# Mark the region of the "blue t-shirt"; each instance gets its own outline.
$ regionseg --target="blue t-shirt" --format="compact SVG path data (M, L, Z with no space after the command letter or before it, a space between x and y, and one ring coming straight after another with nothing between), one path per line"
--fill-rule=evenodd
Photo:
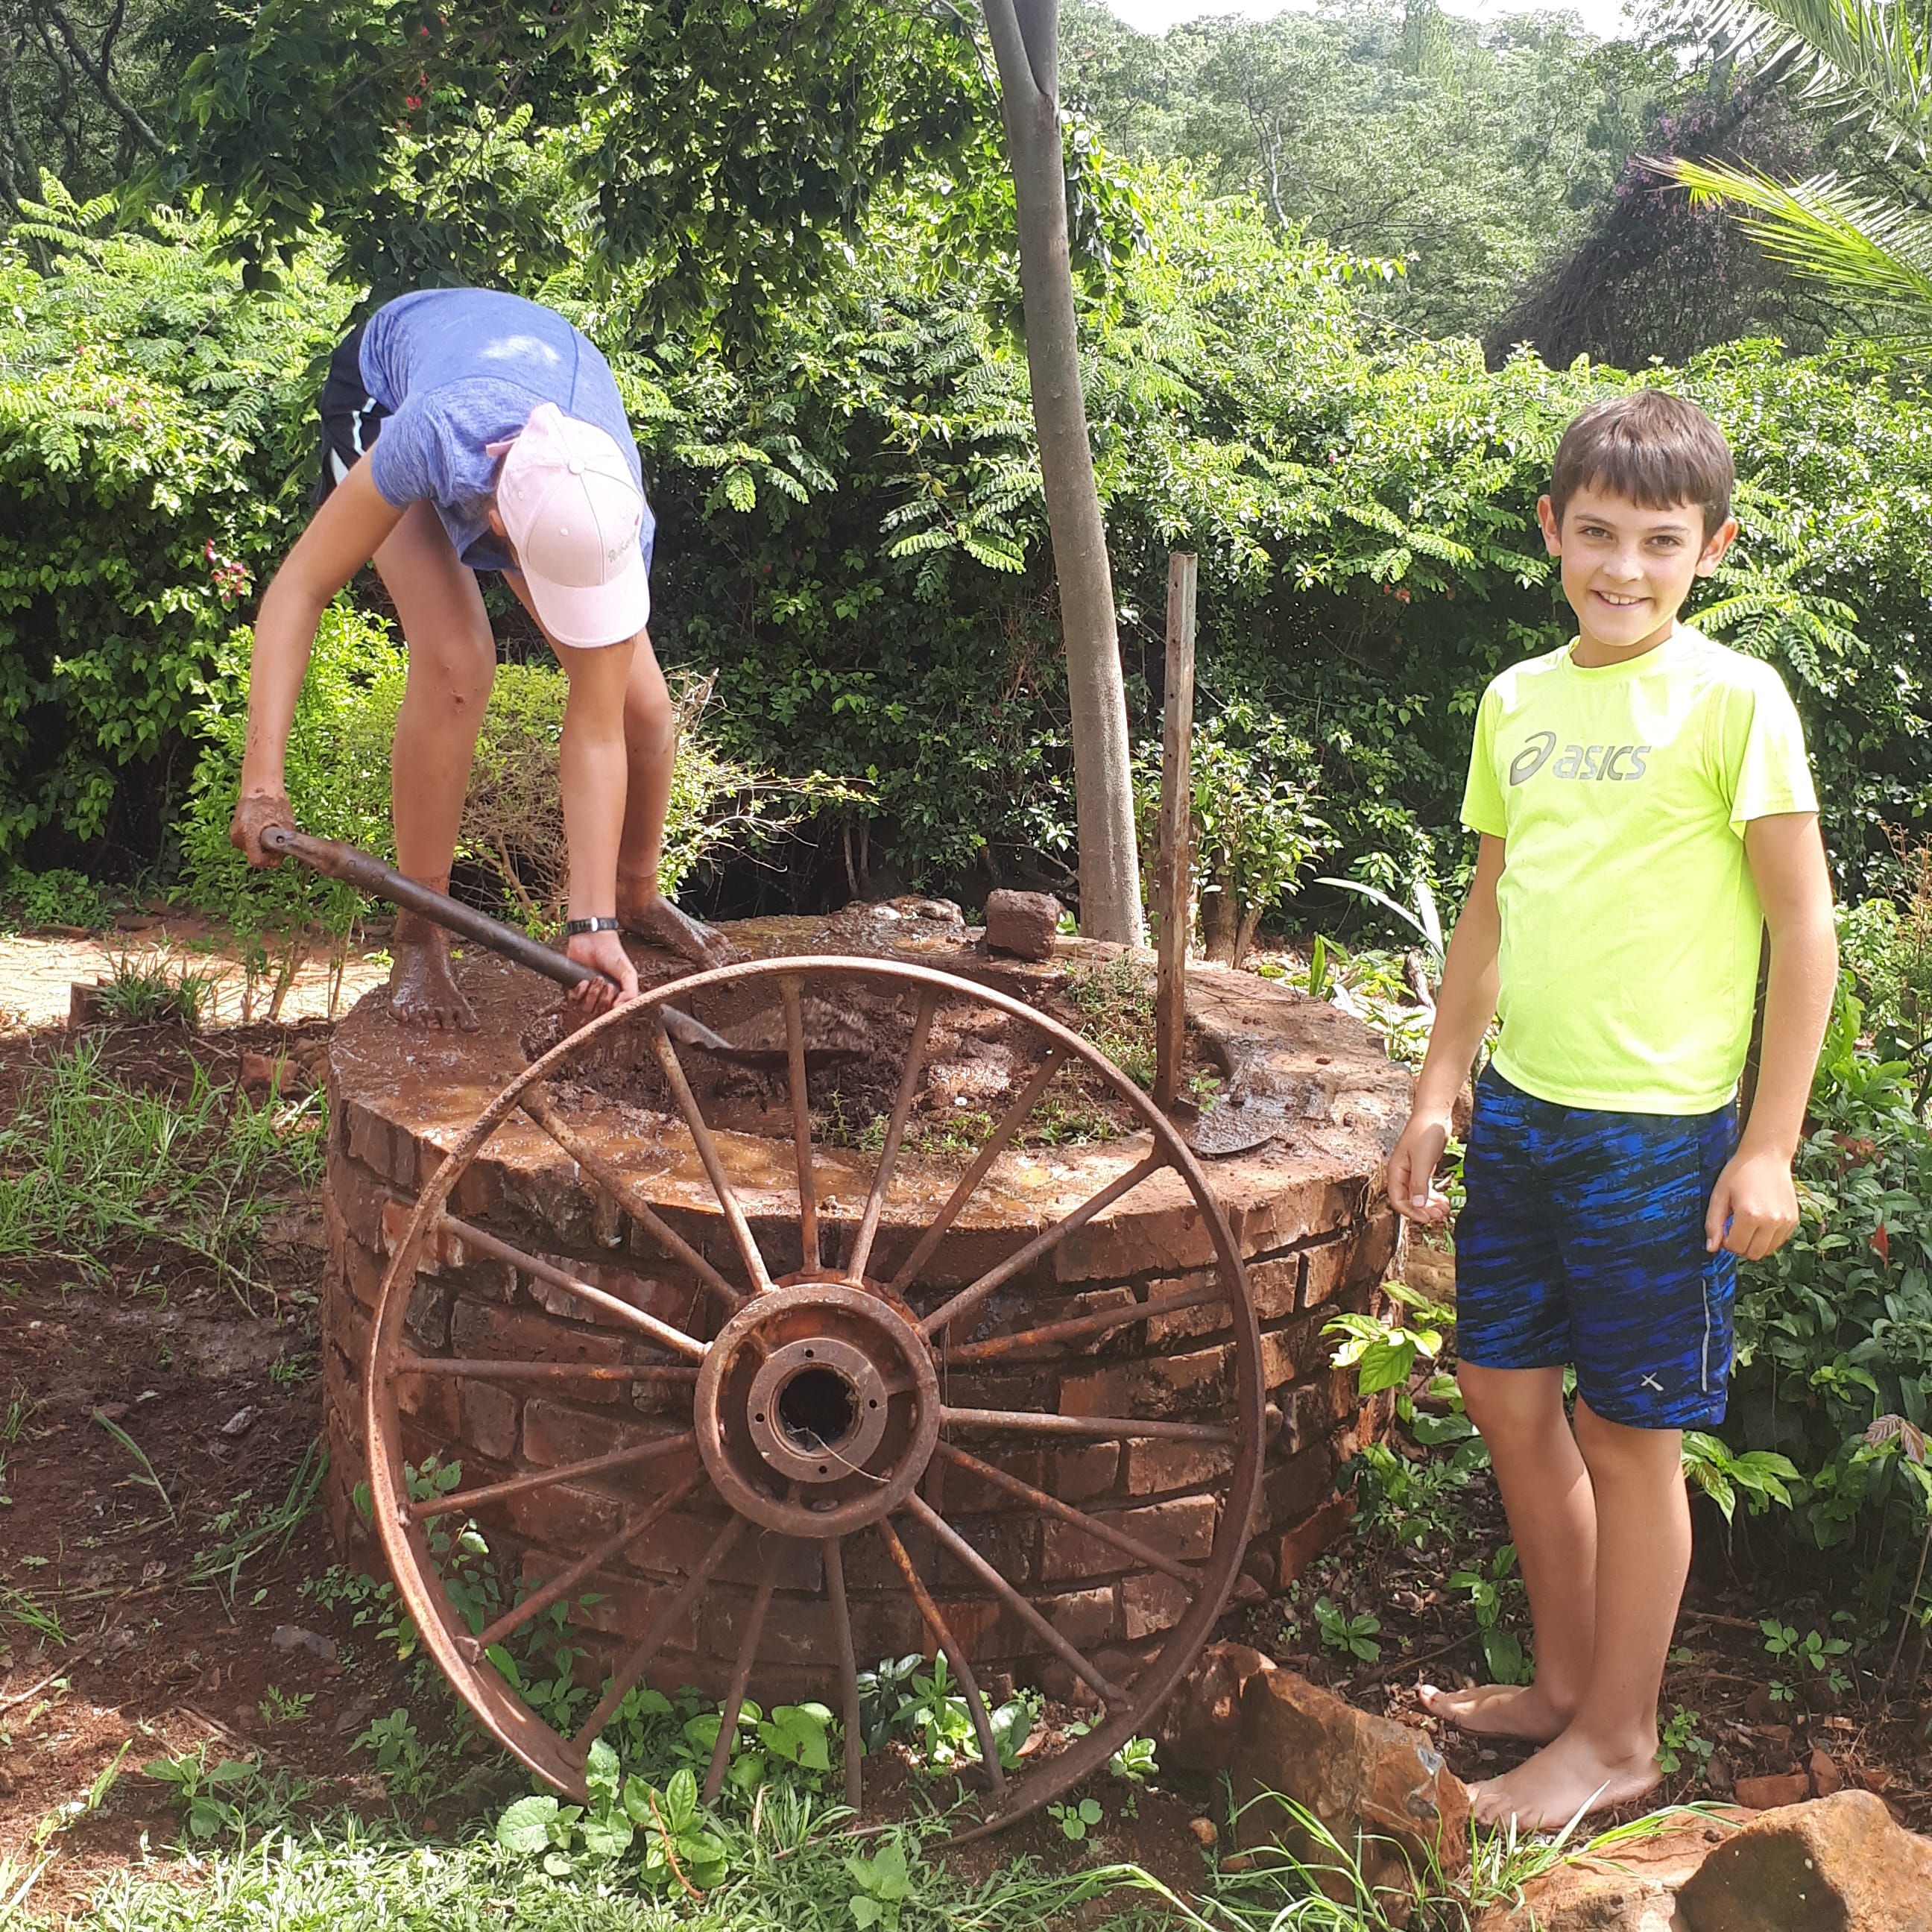
M369 320L359 347L359 366L370 395L388 412L370 454L372 479L382 499L398 508L422 500L433 504L462 562L476 569L511 569L512 560L488 522L500 460L486 447L518 435L535 408L544 401L610 435L642 490L641 464L614 380L605 359L588 339L556 312L511 293L452 287L411 293L388 302ZM647 504L640 525L640 548L647 568L652 556L655 522Z

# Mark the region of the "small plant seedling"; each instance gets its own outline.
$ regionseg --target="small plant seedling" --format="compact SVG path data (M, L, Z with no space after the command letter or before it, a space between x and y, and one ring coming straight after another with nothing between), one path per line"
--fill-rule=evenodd
M1805 1665L1824 1678L1830 1690L1840 1694L1850 1688L1850 1678L1835 1661L1852 1648L1847 1639L1826 1636L1816 1628L1800 1634L1796 1628L1767 1616L1759 1622L1768 1654Z
M1375 1661L1380 1655L1380 1646L1375 1639L1381 1628L1378 1619L1367 1612L1351 1616L1338 1610L1327 1596L1318 1598L1313 1608L1324 1646L1362 1661Z
M189 1837L205 1840L240 1822L240 1813L234 1799L258 1774L254 1762L224 1759L211 1766L207 1762L206 1744L193 1750L149 1761L142 1766L143 1775L170 1786L183 1811Z
M1102 1822L1104 1811L1097 1800L1088 1796L1075 1802L1049 1804L1046 1808L1048 1816L1055 1820L1066 1839L1075 1842L1083 1841Z
M1154 1740L1138 1736L1128 1739L1108 1762L1109 1773L1136 1786L1154 1778L1158 1771Z
M308 1717L314 1696L314 1692L287 1694L274 1686L270 1686L258 1707L264 1724L272 1727L298 1724Z
M1668 1776L1682 1768L1687 1758L1691 1760L1694 1775L1704 1777L1714 1746L1698 1732L1700 1714L1678 1706L1662 1728L1658 1754L1658 1767Z

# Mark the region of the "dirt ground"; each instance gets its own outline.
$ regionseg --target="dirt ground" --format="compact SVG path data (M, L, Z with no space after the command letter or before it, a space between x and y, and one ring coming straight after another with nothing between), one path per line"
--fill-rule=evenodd
M46 1820L84 1798L124 1750L118 1779L100 1806L58 1834L31 1903L46 1914L77 1906L104 1874L151 1858L150 1870L172 1869L181 1816L166 1787L140 1774L143 1762L205 1746L208 1760L257 1757L268 1773L313 1783L310 1803L347 1802L382 1816L391 1803L357 1737L412 1694L406 1671L346 1605L311 1592L334 1562L319 1510L302 1511L285 1535L263 1530L295 1514L320 1451L315 1304L322 1264L316 1204L292 1189L276 1214L251 1306L204 1264L163 1250L0 1262L0 1855L30 1868ZM1908 1824L1932 1824L1932 1786L1924 1744L1932 1697L1910 1646L1886 1702L1876 1700L1868 1667L1841 1694L1810 1680L1796 1702L1772 1703L1759 1616L1828 1629L1834 1604L1805 1580L1751 1575L1740 1537L1730 1565L1712 1523L1700 1517L1700 1560L1666 1688L1666 1705L1697 1712L1694 1745L1662 1798L1726 1796L1739 1778L1811 1768L1880 1792ZM1372 1709L1420 1724L1415 1682L1473 1678L1480 1661L1468 1593L1447 1580L1457 1567L1490 1563L1505 1534L1490 1479L1479 1474L1453 1497L1454 1522L1408 1545L1382 1532L1350 1538L1302 1580L1292 1600L1255 1608L1229 1628ZM310 1059L328 1028L316 1020L196 1037L161 1029L112 1029L108 1061L124 1078L176 1082L191 1054L218 1079L235 1079L242 1048ZM1112 1790L1104 1831L1076 1856L1136 1859L1180 1886L1201 1869L1193 1819L1210 1804L1208 1786L1165 1778L1124 1822ZM0 1004L83 975L99 952L15 940L0 946ZM410 1824L446 1832L524 1786L519 1773L478 1754L478 1778L460 1806ZM1342 1659L1320 1639L1313 1604L1323 1594L1343 1614L1376 1617L1375 1658ZM1063 1865L1073 1851L1044 1817L971 1852L997 1862L1027 1852ZM10 1116L21 1070L50 1040L15 1030L0 1036L0 1104ZM1512 1754L1452 1736L1440 1740L1453 1768L1467 1778L1493 1774ZM412 1705L426 1736L439 1734L450 1706L432 1690Z

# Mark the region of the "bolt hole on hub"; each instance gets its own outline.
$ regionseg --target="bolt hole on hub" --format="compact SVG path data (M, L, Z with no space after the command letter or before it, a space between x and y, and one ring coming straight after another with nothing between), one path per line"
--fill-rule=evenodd
M489 1730L556 1788L582 1799L589 1748L634 1686L696 1683L727 1703L822 1697L842 1720L848 1799L865 1805L858 1674L884 1656L944 1656L980 1740L981 1830L1023 1816L1094 1771L1154 1716L1208 1638L1235 1586L1259 1500L1266 1400L1256 1309L1228 1216L1190 1148L1136 1085L1074 1030L998 986L898 961L812 956L755 961L670 981L549 1046L442 1142L433 1174L392 1215L362 1396L374 1520L404 1601L436 1660ZM567 1734L526 1704L488 1653L518 1644L560 1604L599 1697ZM1016 1765L1001 1766L989 1711L1014 1680L1033 1682L1068 1717ZM760 1048L760 1064L722 1060L666 1029L668 1009Z

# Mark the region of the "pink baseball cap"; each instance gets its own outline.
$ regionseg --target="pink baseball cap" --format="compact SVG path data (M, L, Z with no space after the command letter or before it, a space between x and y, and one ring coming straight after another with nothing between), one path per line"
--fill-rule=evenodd
M488 446L489 453L504 456L495 494L498 512L520 562L532 602L544 626L559 642L581 647L601 647L629 639L645 628L650 608L648 576L639 541L646 502L617 445L608 434L546 403L538 405L515 439Z

